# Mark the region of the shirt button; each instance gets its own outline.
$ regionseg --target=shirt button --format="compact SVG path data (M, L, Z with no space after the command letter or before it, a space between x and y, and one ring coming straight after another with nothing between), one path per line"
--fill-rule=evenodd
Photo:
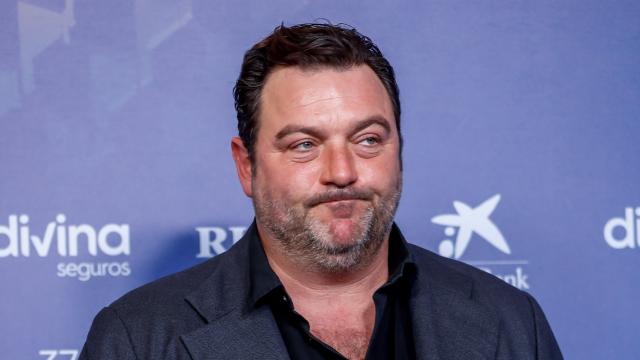
M286 296L283 296L282 298L284 302L287 302L288 301Z

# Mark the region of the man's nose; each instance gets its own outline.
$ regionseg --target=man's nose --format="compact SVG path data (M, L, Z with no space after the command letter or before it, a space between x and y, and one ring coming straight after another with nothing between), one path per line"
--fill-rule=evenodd
M323 155L323 167L321 181L323 185L333 185L337 187L345 187L354 183L358 178L355 161L354 157L349 148L348 144L334 144L331 146L327 146Z

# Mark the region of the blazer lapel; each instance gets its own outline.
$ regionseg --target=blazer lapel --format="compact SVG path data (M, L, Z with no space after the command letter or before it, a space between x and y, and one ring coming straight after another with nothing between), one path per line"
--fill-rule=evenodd
M255 310L245 317L240 316L239 312L232 312L190 333L180 336L189 353L194 360L217 359L289 359L287 351L281 337L275 321L268 307L263 306Z
M434 360L493 359L496 353L498 341L499 319L488 310L471 298L472 280L466 276L443 266L435 259L429 259L427 265L418 273L414 284L411 301L413 328L417 358Z

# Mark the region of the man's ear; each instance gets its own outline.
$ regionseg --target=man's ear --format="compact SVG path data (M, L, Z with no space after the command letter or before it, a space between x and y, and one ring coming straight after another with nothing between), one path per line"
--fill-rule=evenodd
M248 151L240 137L232 137L231 144L232 155L235 163L238 176L244 192L248 197L252 197L252 166Z

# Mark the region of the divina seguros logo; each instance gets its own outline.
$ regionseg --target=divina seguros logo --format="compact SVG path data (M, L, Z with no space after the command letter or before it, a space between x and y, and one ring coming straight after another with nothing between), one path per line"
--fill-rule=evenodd
M640 207L626 207L624 213L624 217L617 217L609 219L605 225L603 233L605 241L611 248L618 249L632 249L637 247L640 248ZM621 232L625 232L623 236L619 236ZM614 234L616 231L618 235Z
M456 214L443 214L435 216L431 219L433 223L444 226L444 233L446 237L439 245L438 252L443 256L457 259L461 259L474 235L483 239L494 248L505 254L510 255L512 251L500 230L490 218L501 199L501 194L496 194L474 208L461 201L454 201L453 206L456 211ZM474 261L464 260L468 263L494 275L508 283L520 289L529 289L528 276L522 266L529 264L528 260L478 260ZM455 235L455 240L449 239Z
M130 255L130 230L128 224L107 224L98 229L88 224L66 225L66 215L58 214L53 221L49 222L43 232L35 233L29 223L30 219L27 214L9 215L7 225L0 225L0 258L17 257L45 257L56 256L66 258L72 258L89 255L94 257L100 255L113 257ZM129 276L132 271L128 262L83 262L61 262L57 264L57 276L76 278L82 281L87 281L94 277L115 276Z

